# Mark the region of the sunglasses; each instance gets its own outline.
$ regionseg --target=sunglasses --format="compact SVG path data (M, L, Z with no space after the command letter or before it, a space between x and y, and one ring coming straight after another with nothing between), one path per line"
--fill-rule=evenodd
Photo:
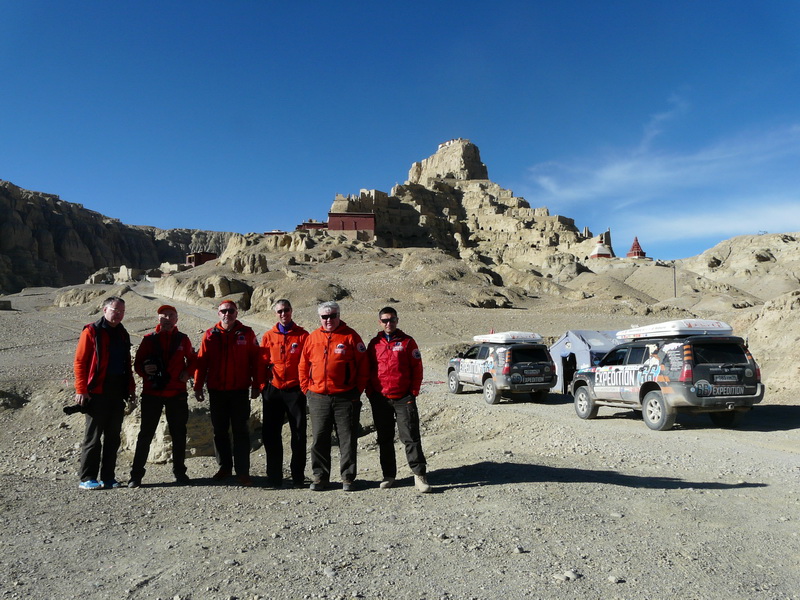
M330 313L332 314L320 315L319 315L321 319L326 320L339 318L339 314L337 313Z
M381 323L387 324L390 323L398 321L396 317L391 317L393 318L388 318L380 319Z
M223 314L234 313L236 312L236 309L230 308L226 309L219 309L219 313Z
M277 308L276 313L280 314L292 312L292 309L290 308L286 308L282 309L278 309Z

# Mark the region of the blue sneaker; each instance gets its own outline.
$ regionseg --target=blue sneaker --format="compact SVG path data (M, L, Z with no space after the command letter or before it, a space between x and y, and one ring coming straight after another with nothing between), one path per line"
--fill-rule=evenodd
M88 490L97 490L102 489L103 485L102 482L97 482L99 481L93 479L91 480L83 481L79 483L79 489Z
M122 484L115 479L112 479L108 481L99 481L99 485L100 485L102 489L116 489L122 487Z

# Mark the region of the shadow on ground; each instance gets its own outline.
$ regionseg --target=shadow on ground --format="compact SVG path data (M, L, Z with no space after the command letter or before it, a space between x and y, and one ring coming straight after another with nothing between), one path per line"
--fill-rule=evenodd
M479 463L435 471L435 484L439 491L442 487L459 488L479 486L550 482L571 483L597 483L636 488L662 489L669 490L693 488L695 489L720 490L765 487L763 483L747 483L729 484L720 482L690 481L678 478L629 475L609 470L593 470L574 468L564 468L541 465L485 461Z

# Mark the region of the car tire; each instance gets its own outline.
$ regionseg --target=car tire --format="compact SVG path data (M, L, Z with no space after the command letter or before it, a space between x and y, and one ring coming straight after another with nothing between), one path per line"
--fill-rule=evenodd
M500 399L500 393L499 395L496 388L495 381L490 377L484 381L483 388L483 395L485 400L488 404L493 405L498 403Z
M737 427L741 422L746 411L727 411L723 412L714 412L708 413L711 420L714 425L721 428L728 429Z
M661 431L671 429L676 421L677 414L675 410L667 405L661 392L657 391L651 391L646 394L642 403L642 414L645 424L652 430Z
M458 378L458 373L455 371L451 371L448 376L448 388L450 392L454 394L460 394L463 390L463 386Z
M574 398L574 405L576 413L580 419L591 419L596 418L598 411L598 407L594 402L585 386L581 386L575 393Z

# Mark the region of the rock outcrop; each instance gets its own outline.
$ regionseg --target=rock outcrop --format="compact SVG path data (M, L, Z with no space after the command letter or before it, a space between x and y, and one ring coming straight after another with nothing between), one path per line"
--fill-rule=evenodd
M104 267L126 265L130 268L143 269L157 267L163 262L184 262L187 253L203 250L221 253L231 234L191 230L162 230L152 227L129 226L77 204L63 201L56 195L25 190L9 182L0 180L0 293L13 293L25 287L44 286L60 287L84 282L89 275Z
M467 139L455 139L440 145L438 151L429 158L413 164L406 182L393 188L390 194L376 190L361 190L358 196L337 196L331 209L332 213L369 212L375 213L375 244L384 247L435 247L492 271L498 283L504 279L504 271L511 269L537 275L563 275L564 266L588 257L595 244L590 231L577 229L573 219L551 214L546 207L532 208L527 201L488 179L488 170L481 161L478 148Z

